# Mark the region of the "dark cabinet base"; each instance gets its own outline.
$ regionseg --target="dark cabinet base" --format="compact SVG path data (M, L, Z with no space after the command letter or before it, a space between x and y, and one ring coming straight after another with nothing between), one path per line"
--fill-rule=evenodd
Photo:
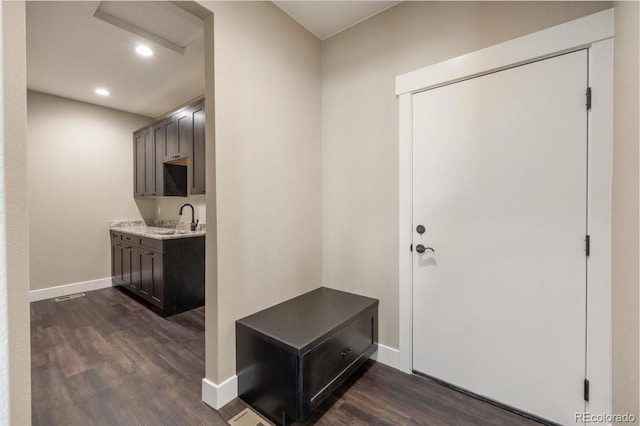
M196 308L204 305L205 243L205 236L161 240L142 237L122 233L112 232L112 283L117 286L155 306L166 314L172 315ZM129 238L125 244L125 238Z
M236 326L236 357L239 397L276 424L289 424L296 420L303 420L373 354L377 348L378 300L326 288L321 288L237 321Z

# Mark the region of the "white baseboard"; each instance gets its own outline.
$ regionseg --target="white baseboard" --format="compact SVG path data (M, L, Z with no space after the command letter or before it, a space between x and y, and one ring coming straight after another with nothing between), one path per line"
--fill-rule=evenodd
M72 294L100 289L110 287L112 286L112 281L111 277L93 280L52 287L43 289L33 290L29 291L29 301L33 302L58 297Z
M394 348L389 347L378 343L378 349L369 358L396 369L399 369L399 350Z
M218 410L232 400L237 397L238 393L237 384L237 376L235 375L218 384L217 384L205 378L202 381L202 401L213 408Z

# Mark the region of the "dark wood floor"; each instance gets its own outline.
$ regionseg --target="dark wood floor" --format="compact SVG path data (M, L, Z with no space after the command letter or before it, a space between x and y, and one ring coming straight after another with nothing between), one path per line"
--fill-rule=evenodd
M201 380L204 375L204 308L166 318L162 318L115 288L87 292L85 297L59 302L50 300L31 303L32 389L32 416L34 425L226 425L229 419L247 406L237 398L217 412L201 402ZM332 395L302 425L527 425L533 422L442 386L430 380L404 374L381 364L370 361Z

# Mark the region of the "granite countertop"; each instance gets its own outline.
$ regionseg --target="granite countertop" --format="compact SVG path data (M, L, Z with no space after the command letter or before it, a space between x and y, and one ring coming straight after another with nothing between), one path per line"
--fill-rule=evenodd
M109 221L109 227L110 231L120 232L161 240L206 236L206 228L205 224L199 224L196 231L192 231L188 230L189 224L183 223L178 224L178 221L130 220L121 220L117 221Z

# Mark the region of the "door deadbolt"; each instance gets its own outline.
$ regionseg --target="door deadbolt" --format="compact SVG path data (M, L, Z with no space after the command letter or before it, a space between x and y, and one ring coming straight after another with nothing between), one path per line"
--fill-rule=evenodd
M418 234L422 235L425 231L426 230L424 226L423 225L419 225L416 228L416 232L417 230Z

